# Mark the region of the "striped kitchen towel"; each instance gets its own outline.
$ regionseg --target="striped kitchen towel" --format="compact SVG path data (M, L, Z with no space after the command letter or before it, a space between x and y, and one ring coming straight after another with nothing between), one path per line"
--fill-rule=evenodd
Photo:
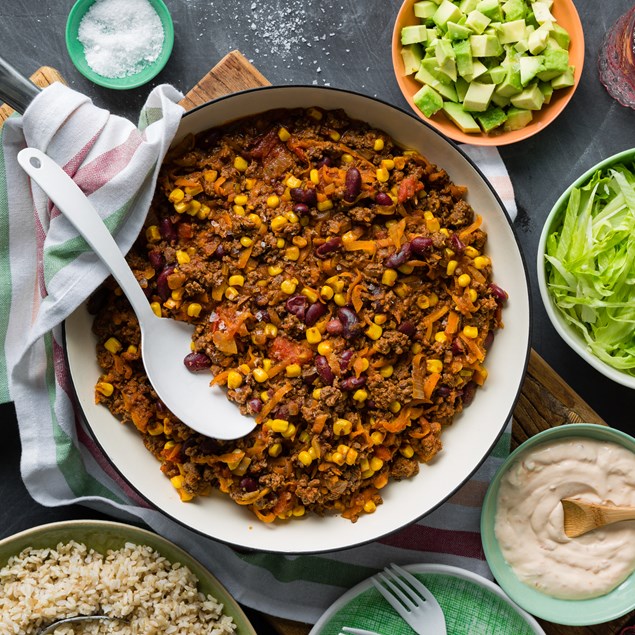
M509 450L509 429L472 479L445 504L419 522L373 543L335 553L295 556L237 551L187 530L150 507L119 477L92 439L74 403L71 384L64 357L60 324L106 276L105 268L38 188L30 183L16 162L16 153L27 144L39 148L57 160L88 195L126 252L139 232L151 198L160 162L175 132L182 110L175 102L181 97L172 87L158 87L148 97L139 128L92 105L88 99L58 84L43 91L23 116L5 122L0 147L0 401L15 400L23 451L20 471L29 492L41 504L51 506L80 503L125 520L144 521L157 532L177 542L210 568L238 601L271 614L313 623L341 593L392 561L401 563L434 562L456 565L491 577L484 560L479 533L480 506L489 481ZM515 213L513 189L496 148L463 147L498 190L512 218Z

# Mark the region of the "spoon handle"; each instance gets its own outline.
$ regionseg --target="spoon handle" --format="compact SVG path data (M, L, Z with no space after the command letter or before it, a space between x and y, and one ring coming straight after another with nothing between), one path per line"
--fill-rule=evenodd
M110 271L133 307L141 325L154 315L143 292L117 244L92 204L81 190L59 165L41 151L33 148L25 148L18 153L18 162L25 171L42 189L83 237Z
M592 505L591 508L593 512L602 522L602 524L609 524L629 520L635 520L635 507L627 506Z
M5 60L0 56L0 99L20 113L24 113L26 109L31 102L39 93L40 89L36 86L28 79L22 75Z

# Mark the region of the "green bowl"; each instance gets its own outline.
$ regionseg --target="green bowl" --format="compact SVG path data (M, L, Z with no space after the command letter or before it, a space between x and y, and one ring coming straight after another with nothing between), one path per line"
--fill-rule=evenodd
M87 63L83 46L78 39L79 24L90 7L95 4L96 0L77 0L70 12L67 21L65 34L67 50L72 61L80 73L96 84L105 87L120 90L136 88L150 81L163 69L171 54L174 41L174 28L170 12L162 0L147 0L157 13L163 26L164 38L162 50L156 60L146 66L139 73L120 78L114 78L106 77L95 72Z
M231 616L237 626L235 635L256 635L256 632L241 608L219 581L200 563L177 545L153 532L130 525L112 521L83 520L57 522L38 526L0 540L0 568L4 567L11 556L17 555L26 548L42 549L47 548L54 548L60 543L66 543L72 540L82 543L103 555L109 550L122 548L127 542L151 547L172 563L178 562L188 567L198 579L200 592L211 595L223 604L225 613Z
M635 438L618 430L602 425L581 423L563 425L543 431L532 437L514 450L496 473L487 491L483 505L481 519L481 535L483 547L488 564L496 580L509 597L529 613L554 623L573 626L585 626L607 622L624 615L635 608L635 572L609 593L599 597L581 600L571 600L557 599L540 592L520 581L505 560L499 546L494 529L496 506L501 479L519 455L543 443L573 437L585 437L602 441L615 443L635 453Z

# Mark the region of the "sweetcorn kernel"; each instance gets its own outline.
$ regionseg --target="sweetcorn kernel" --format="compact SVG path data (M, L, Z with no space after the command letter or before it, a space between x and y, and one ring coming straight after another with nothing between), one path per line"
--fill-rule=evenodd
M278 136L280 140L284 143L284 142L288 141L291 135L287 129L283 127L281 127L278 131Z
M248 200L248 199L247 195L241 194L235 196L234 200L234 204L243 206L247 204Z
M457 282L460 287L468 287L471 281L471 277L467 274L463 274L458 277Z
M427 372L432 373L438 373L442 372L443 368L443 364L441 360L435 359L426 360L426 368Z
M380 151L384 149L385 143L383 139L381 138L377 138L374 142L373 149L376 151Z
M454 260L450 260L447 265L446 270L446 274L450 276L451 275L453 275L458 265L458 261Z
M463 329L463 334L467 337L471 339L475 339L478 335L478 328L474 326L465 326Z
M244 276L237 274L239 275L233 275L229 277L228 282L230 286L243 286L245 281Z
M294 363L286 367L286 376L289 377L293 378L298 377L301 375L302 371L300 365L296 363Z
M200 303L190 303L187 308L187 315L190 317L197 317L199 316L202 309L202 307Z
M248 163L244 158L240 156L236 156L234 160L234 164L233 164L235 169L241 172L244 172L248 167Z
M260 368L255 368L253 371L253 376L255 380L259 383L263 383L269 379L269 375L268 374L264 369Z
M267 198L267 199L266 203L268 207L273 209L278 207L280 204L280 198L276 195L272 195Z
M227 386L231 389L235 389L242 385L243 381L243 377L239 372L235 371L229 371L227 378Z
M388 378L392 375L394 371L394 367L392 365L388 364L379 368L379 373L382 377L387 378Z

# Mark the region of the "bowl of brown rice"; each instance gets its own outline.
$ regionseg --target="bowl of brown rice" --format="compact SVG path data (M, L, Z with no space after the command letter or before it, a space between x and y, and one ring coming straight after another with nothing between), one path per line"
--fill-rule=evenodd
M122 618L122 622L85 622L79 627L60 627L55 633L135 633L140 635L161 632L178 634L205 633L216 635L255 635L255 631L239 606L217 579L197 561L175 544L147 530L112 521L80 520L45 524L0 540L0 633L36 634L41 628L65 617L101 614Z

